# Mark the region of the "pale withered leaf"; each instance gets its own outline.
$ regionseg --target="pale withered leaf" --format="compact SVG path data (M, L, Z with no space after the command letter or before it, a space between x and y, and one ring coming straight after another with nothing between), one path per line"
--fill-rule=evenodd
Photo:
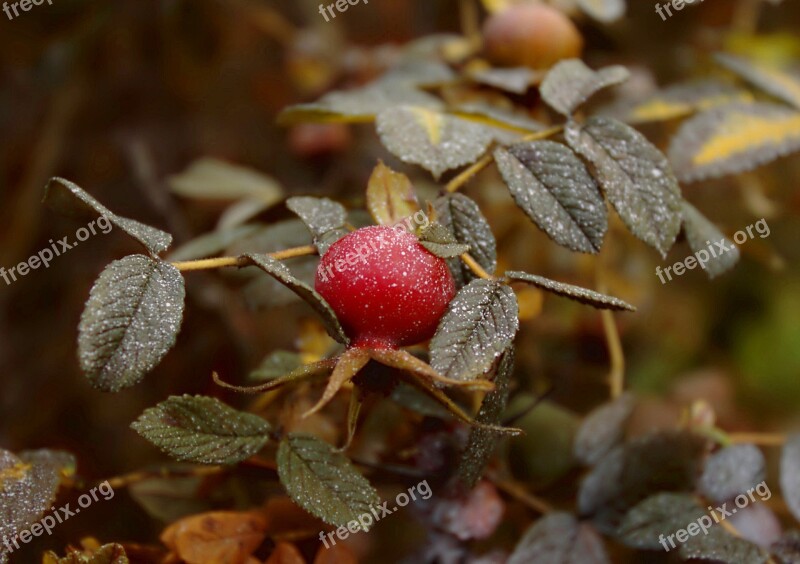
M101 274L93 286L79 324L78 350L81 367L94 387L104 391L117 391L135 384L157 365L174 344L183 316L185 293L184 279L178 269L168 263L141 255L131 255L110 264Z
M409 178L404 174L394 171L380 161L373 171L369 180L366 192L367 207L373 219L380 225L394 225L421 210L413 185Z
M154 407L147 410L130 426L139 434L164 452L177 460L209 464L234 464L252 456L262 449L269 440L270 425L262 418L252 414L238 411L211 397L183 395L171 397Z
M571 147L591 163L595 179L630 231L641 240L655 248L664 256L676 240L681 224L681 196L678 182L665 156L640 133L624 123L612 119L595 117L588 120L583 127L572 121L567 125L565 136Z
M310 435L290 434L280 442L277 457L278 473L282 484L295 502L308 512L327 523L338 526L345 526L351 521L358 520L361 515L370 513L370 509L380 504L380 499L376 491L343 454L334 450L332 446Z
M279 202L283 197L283 191L279 184L272 178L256 170L213 158L207 157L192 162L183 172L169 177L167 181L172 191L181 196L198 199L229 200L251 199L272 204Z
M605 204L596 184L583 163L567 146L551 141L536 141L516 144L507 149L497 148L494 154L496 163L516 203L536 225L557 243L575 251L590 253L596 253L600 250L607 227L607 217Z
M491 280L477 279L462 288L450 304L448 310L440 321L437 331L430 343L431 365L437 372L452 379L471 380L478 377L491 368L497 358L511 345L519 327L517 299L512 290L506 285Z
M626 0L577 0L579 7L587 14L594 19L601 22L606 23L616 22L625 14L626 8Z
M285 125L307 122L327 123L332 122L347 123L374 121L375 116L388 109L403 105L409 105L434 109L442 109L444 105L441 100L417 89L405 80L385 79L363 87L347 91L337 91L328 93L316 102L291 106L283 110L278 117L278 123Z

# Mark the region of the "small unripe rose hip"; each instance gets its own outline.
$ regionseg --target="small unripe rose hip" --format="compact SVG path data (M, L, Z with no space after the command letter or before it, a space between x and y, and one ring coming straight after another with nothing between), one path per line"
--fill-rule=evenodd
M486 55L493 64L504 66L525 66L535 69L546 69L563 59L580 57L583 45L583 39L580 33L570 19L557 9L543 4L520 4L508 8L489 17L483 27Z
M316 273L315 289L330 304L355 347L394 348L422 342L432 337L441 318L455 294L455 283L445 261L432 254L419 243L418 238L401 227L373 226L356 230L333 244L322 257Z

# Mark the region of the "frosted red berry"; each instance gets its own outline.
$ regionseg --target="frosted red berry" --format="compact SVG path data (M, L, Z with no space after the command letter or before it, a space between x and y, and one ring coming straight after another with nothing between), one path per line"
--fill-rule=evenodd
M431 253L420 244L416 236L400 227L374 226L356 230L333 244L322 257L316 273L315 288L334 310L353 346L396 348L422 342L432 337L441 318L455 294L455 283L445 261Z

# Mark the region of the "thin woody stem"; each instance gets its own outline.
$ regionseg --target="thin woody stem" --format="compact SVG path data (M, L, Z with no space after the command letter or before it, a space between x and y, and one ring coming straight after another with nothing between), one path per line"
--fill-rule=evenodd
M449 194L457 191L478 173L492 163L493 159L493 155L489 153L474 163L455 177L444 187ZM545 130L529 134L523 137L519 142L528 142L547 138L560 132L563 130L563 126L557 126Z
M449 193L453 193L457 191L473 177L479 172L488 166L493 161L493 157L491 154L487 154L455 177L445 186L445 190Z
M784 435L773 433L749 433L744 432L740 433L729 433L728 438L733 444L748 443L764 446L781 446L786 443L786 438Z
M184 261L174 262L171 264L179 270L184 272L189 271L208 270L226 267L241 267L251 265L251 260L245 256L237 257L221 257L189 261ZM317 250L315 246L311 245L304 246L287 249L268 254L272 259L280 260L316 254Z
M467 265L474 274L480 278L489 280L493 280L494 278L491 274L487 273L479 263L468 253L463 253L465 254L460 255L461 260Z

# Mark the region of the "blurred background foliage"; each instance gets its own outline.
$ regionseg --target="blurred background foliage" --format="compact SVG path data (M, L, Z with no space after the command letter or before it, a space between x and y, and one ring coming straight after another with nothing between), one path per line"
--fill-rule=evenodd
M362 205L365 184L378 158L409 174L421 192L434 187L427 174L398 162L379 145L372 126L312 125L277 127L274 117L288 104L313 100L328 90L361 85L378 75L396 57L398 45L429 34L460 31L459 2L452 0L376 0L355 6L329 24L318 13L318 3L305 0L53 0L11 21L0 18L0 195L0 264L9 268L80 226L39 206L44 184L53 174L74 179L112 209L174 233L178 245L213 228L225 203L183 199L170 193L167 180L199 157L212 156L251 167L276 178L285 194L324 194L355 208ZM784 431L797 427L800 390L800 277L798 267L800 159L789 157L745 175L683 186L684 196L729 235L765 216L772 235L744 243L738 268L713 282L694 270L663 286L653 272L691 254L685 243L678 243L665 261L616 226L600 256L613 292L639 307L637 314L618 316L626 360L628 385L646 398L634 417L636 432L673 425L689 402L702 398L715 408L720 426L731 431ZM93 481L163 461L164 457L127 427L144 409L174 393L219 393L211 384L211 370L240 378L273 349L314 350L315 335L298 304L252 312L240 293L209 273L188 277L187 315L176 348L143 384L112 396L94 390L79 372L74 349L78 320L92 281L108 262L132 251L134 243L114 233L93 238L10 286L0 285L0 445L7 449L62 448L77 454L80 476ZM623 20L608 27L576 15L586 43L584 60L593 67L619 62L633 70L630 88L644 91L709 72L711 51L723 48L772 60L799 60L800 3L788 0L778 7L765 3L753 19L750 1L708 0L663 22L650 2L635 0ZM568 430L571 419L607 399L608 359L600 315L596 311L532 292L521 298L525 314L517 352L517 389L537 393L549 390L551 405L537 414L536 428ZM502 266L592 285L596 258L576 255L554 245L518 212L495 172L471 183L465 192L480 202L497 235ZM123 491L112 503L99 504L29 548L28 555L61 547L90 533L107 540L154 542L162 527ZM364 425L362 443L369 443L371 425L383 429L398 417L389 405ZM671 121L642 128L662 149L676 126ZM553 468L528 468L538 484L558 496ZM342 432L329 421L317 420L317 430L334 438ZM543 431L540 450L558 449L559 438ZM407 429L397 429L397 443L409 440ZM269 210L265 219L283 219L285 213Z

